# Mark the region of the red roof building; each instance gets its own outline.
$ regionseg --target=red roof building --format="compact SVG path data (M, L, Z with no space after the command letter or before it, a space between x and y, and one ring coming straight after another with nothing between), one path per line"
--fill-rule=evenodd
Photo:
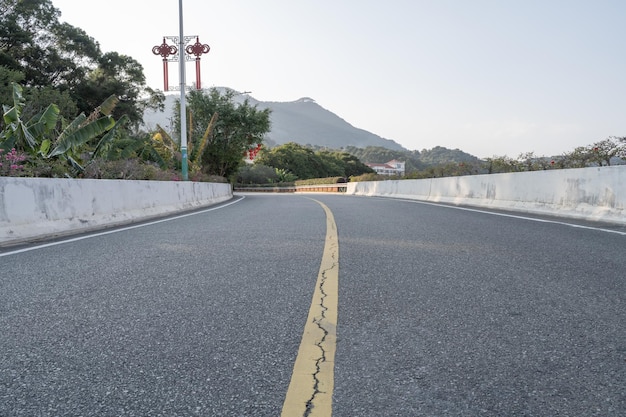
M397 176L405 176L405 162L400 161L396 160L392 160L386 163L366 163L366 165L373 169L376 173L380 175Z

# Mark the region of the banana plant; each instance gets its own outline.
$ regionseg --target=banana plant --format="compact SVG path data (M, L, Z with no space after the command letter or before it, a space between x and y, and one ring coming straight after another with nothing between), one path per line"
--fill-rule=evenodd
M23 110L26 104L23 94L23 89L18 83L12 83L13 91L13 107L3 105L3 116L4 128L0 135L0 145L9 149L15 148L21 151L26 151L34 154L38 153L40 140L53 132L57 123L59 116L59 107L53 104L49 105L41 114L37 115L28 121L23 121L22 116Z
M205 151L211 137L219 116L218 112L214 112L204 133L197 147L197 149L193 149L191 153L191 162L195 164L201 170L202 159L201 161L202 155Z
M155 159L161 168L166 168L169 166L170 162L175 160L177 155L180 151L180 148L178 144L158 123L156 127L157 130L151 136L151 149L155 151L151 153L152 159Z
M88 117L83 113L76 117L72 122L65 126L61 133L54 142L54 146L50 152L44 155L48 158L54 157L59 155L76 154L82 146L106 132L110 132L114 127L118 127L116 121L112 118L111 113L119 100L115 96L111 96ZM112 138L112 135L105 135L100 142L97 148L101 148L104 143ZM50 149L51 144L46 144L46 148Z
M116 136L121 128L129 121L125 115L117 121L112 118L112 112L120 99L112 95L88 116L82 113L68 124L60 115L58 106L53 104L47 107L44 111L27 122L22 119L22 113L26 104L21 86L13 82L13 107L3 106L3 119L5 127L0 134L0 145L5 148L29 151L31 155L45 159L58 158L66 160L75 171L82 172L81 154L89 150L89 143L100 137L100 139L91 153L89 160L100 156ZM61 128L60 134L56 129L60 124Z
M192 172L200 172L202 169L202 155L205 151L210 139L218 119L218 114L216 111L212 116L202 137L196 146L193 140L188 143L190 156L189 161L189 170ZM180 151L180 146L161 126L157 124L157 130L152 136L152 144L157 154L161 156L161 161L173 160ZM164 166L159 162L162 167Z

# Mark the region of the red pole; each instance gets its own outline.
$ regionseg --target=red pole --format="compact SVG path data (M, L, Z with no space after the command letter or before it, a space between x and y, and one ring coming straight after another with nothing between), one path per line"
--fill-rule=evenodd
M152 48L153 54L162 56L163 60L164 85L164 91L169 91L168 80L169 79L168 72L168 56L175 54L179 51L175 46L166 44L166 39L164 36L162 45L157 45Z
M168 81L169 76L168 75L168 61L165 57L163 60L163 64L164 82L164 91L168 91L169 90Z
M199 90L201 89L201 82L200 59L201 55L208 53L210 49L209 45L205 44L201 44L199 41L199 37L196 37L196 44L188 45L185 50L187 54L196 56L196 89Z
M200 61L200 57L196 58L196 89L199 90L201 89L201 80Z

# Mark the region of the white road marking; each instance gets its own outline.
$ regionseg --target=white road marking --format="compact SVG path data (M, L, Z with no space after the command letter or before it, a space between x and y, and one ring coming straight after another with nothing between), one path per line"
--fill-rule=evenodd
M417 200L403 199L395 199L401 201L448 208L453 209L474 212L492 215L526 220L545 223L549 223L562 225L571 227L617 234L626 236L626 232L622 231L582 225L560 221L536 218L519 215L495 212L458 206L455 206L444 204ZM388 199L384 197L377 197L379 198Z

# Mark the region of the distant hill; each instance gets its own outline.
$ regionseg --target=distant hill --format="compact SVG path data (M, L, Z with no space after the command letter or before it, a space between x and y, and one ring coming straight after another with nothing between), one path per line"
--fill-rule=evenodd
M323 108L308 96L292 102L267 102L259 101L245 94L239 94L233 98L241 103L247 98L251 105L255 105L260 109L270 108L271 112L271 132L266 135L266 142L270 147L293 142L319 150L324 149L343 150L357 157L363 162L384 163L394 159L405 161L407 172L425 169L427 167L441 164L478 161L479 159L458 149L452 150L438 146L429 150L407 150L393 140L386 139L362 129L357 128L330 111ZM146 111L144 115L144 123L150 130L158 124L167 130L170 126L176 101L180 99L178 95L166 95L165 112ZM227 90L220 87L219 90Z
M272 131L266 136L278 145L290 142L296 142L301 144L325 147L336 149L352 146L362 148L370 146L376 146L394 150L406 150L393 140L383 138L365 130L354 127L346 121L330 111L325 109L310 98L302 98L292 102L258 102L258 107L271 109Z
M386 139L362 129L356 128L332 112L323 108L310 98L304 98L291 102L267 102L259 101L249 96L242 95L235 98L242 101L247 98L252 105L256 105L260 109L271 108L271 132L265 136L269 145L278 145L290 142L295 142L300 144L338 149L350 146L361 148L371 146L382 147L393 150L407 150L391 139ZM156 112L148 109L144 114L144 124L149 128L153 128L158 124L165 128L169 128L175 105L178 95L166 95L165 112Z
M345 148L345 151L355 156L361 161L365 163L385 163L394 159L406 162L406 171L409 172L422 170L429 167L451 163L478 163L481 159L457 149L452 150L444 147L438 146L429 150L428 149L410 151L406 150L402 151L396 151L380 147L369 147L363 148L349 147Z

